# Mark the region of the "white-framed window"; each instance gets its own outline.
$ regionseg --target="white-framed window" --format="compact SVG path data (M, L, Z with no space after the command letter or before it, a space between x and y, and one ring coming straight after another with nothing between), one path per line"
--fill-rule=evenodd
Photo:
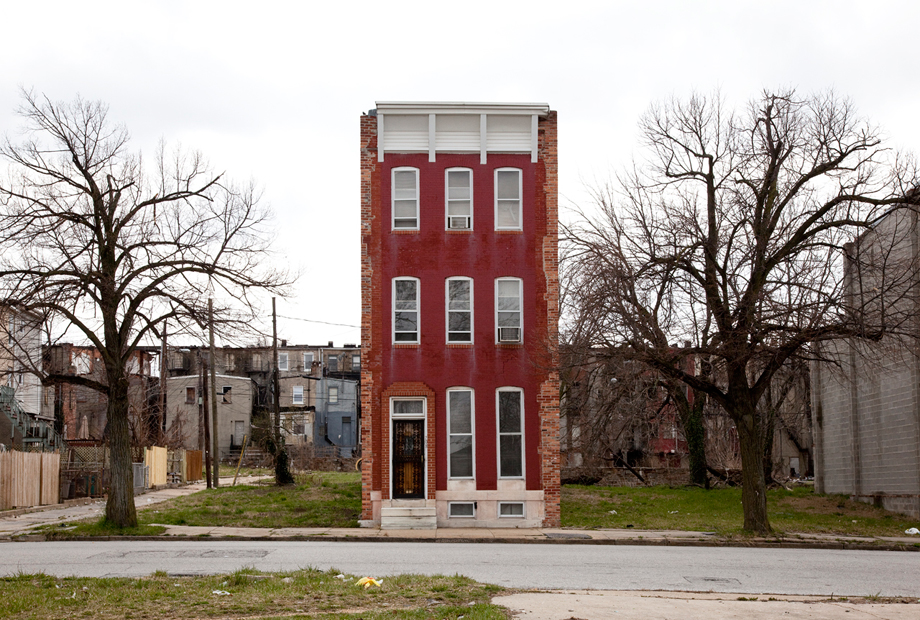
M278 369L281 371L286 371L289 369L289 365L288 352L278 352Z
M472 186L472 170L465 168L450 168L445 171L445 190L446 226L448 230L472 230L473 197Z
M392 170L391 196L392 200L392 229L419 230L419 169L409 167L399 167Z
M338 387L332 386L328 388L328 403L334 404L338 403Z
M312 366L314 359L314 352L303 352L303 367L305 371L309 372L312 370Z
M419 292L420 284L418 278L401 277L393 279L393 343L418 343L420 339L419 334Z
M522 170L514 168L497 168L495 172L495 230L522 230Z
M522 478L524 474L523 399L523 389L515 387L501 387L496 392L498 426L499 478Z
M473 280L467 277L454 277L446 279L446 305L447 343L472 343L473 307Z
M338 367L338 355L329 355L327 359L327 367L328 371L333 372L338 372L339 368Z
M390 404L391 408L391 418L424 419L427 412L427 399L420 397L393 397Z
M524 518L524 506L523 502L499 502L499 517Z
M495 292L495 311L496 343L522 343L522 280L518 278L497 278Z
M475 502L448 502L449 511L448 514L449 518L475 518Z
M304 405L304 387L301 385L296 385L292 387L292 405Z
M471 388L463 387L447 389L447 409L449 448L448 475L451 478L474 478L474 443L473 439L474 417L474 393Z
M351 358L351 365L353 371L360 370L361 366L360 359L360 354L354 354Z

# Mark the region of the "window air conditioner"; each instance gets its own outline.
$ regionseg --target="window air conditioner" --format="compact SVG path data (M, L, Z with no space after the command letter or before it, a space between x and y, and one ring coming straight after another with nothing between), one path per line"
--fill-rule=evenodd
M449 229L470 229L470 216L449 216Z
M516 343L521 341L521 332L520 328L499 327L499 343Z

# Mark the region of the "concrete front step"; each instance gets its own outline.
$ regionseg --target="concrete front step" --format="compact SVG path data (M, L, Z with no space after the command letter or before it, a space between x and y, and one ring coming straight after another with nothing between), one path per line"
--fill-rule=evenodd
M387 507L381 508L381 529L437 529L437 519L435 507L417 506L400 506L398 507Z

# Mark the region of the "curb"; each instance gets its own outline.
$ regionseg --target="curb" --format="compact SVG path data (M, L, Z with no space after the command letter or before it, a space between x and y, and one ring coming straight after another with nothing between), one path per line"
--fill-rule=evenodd
M215 541L294 542L384 542L442 544L466 543L471 544L513 544L635 546L694 547L726 547L749 548L883 551L920 552L920 546L909 545L902 543L872 543L837 541L833 542L815 541L768 541L764 540L742 541L719 540L663 539L569 539L473 538L442 538L438 539L406 537L332 536L317 535L311 536L212 536L208 535L190 536L177 535L69 537L65 535L56 535L50 538L43 534L31 534L12 538L0 538L0 542L72 542L76 541L97 542L122 541L158 541L211 542Z

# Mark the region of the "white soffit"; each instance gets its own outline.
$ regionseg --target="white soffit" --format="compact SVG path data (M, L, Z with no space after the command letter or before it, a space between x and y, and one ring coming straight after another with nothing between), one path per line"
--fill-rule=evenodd
M485 164L488 152L531 153L531 162L537 162L537 134L538 118L550 112L549 104L535 103L397 102L377 102L378 136L378 161L383 161L385 152L429 152L429 161L435 161L436 152L480 153L480 162Z

